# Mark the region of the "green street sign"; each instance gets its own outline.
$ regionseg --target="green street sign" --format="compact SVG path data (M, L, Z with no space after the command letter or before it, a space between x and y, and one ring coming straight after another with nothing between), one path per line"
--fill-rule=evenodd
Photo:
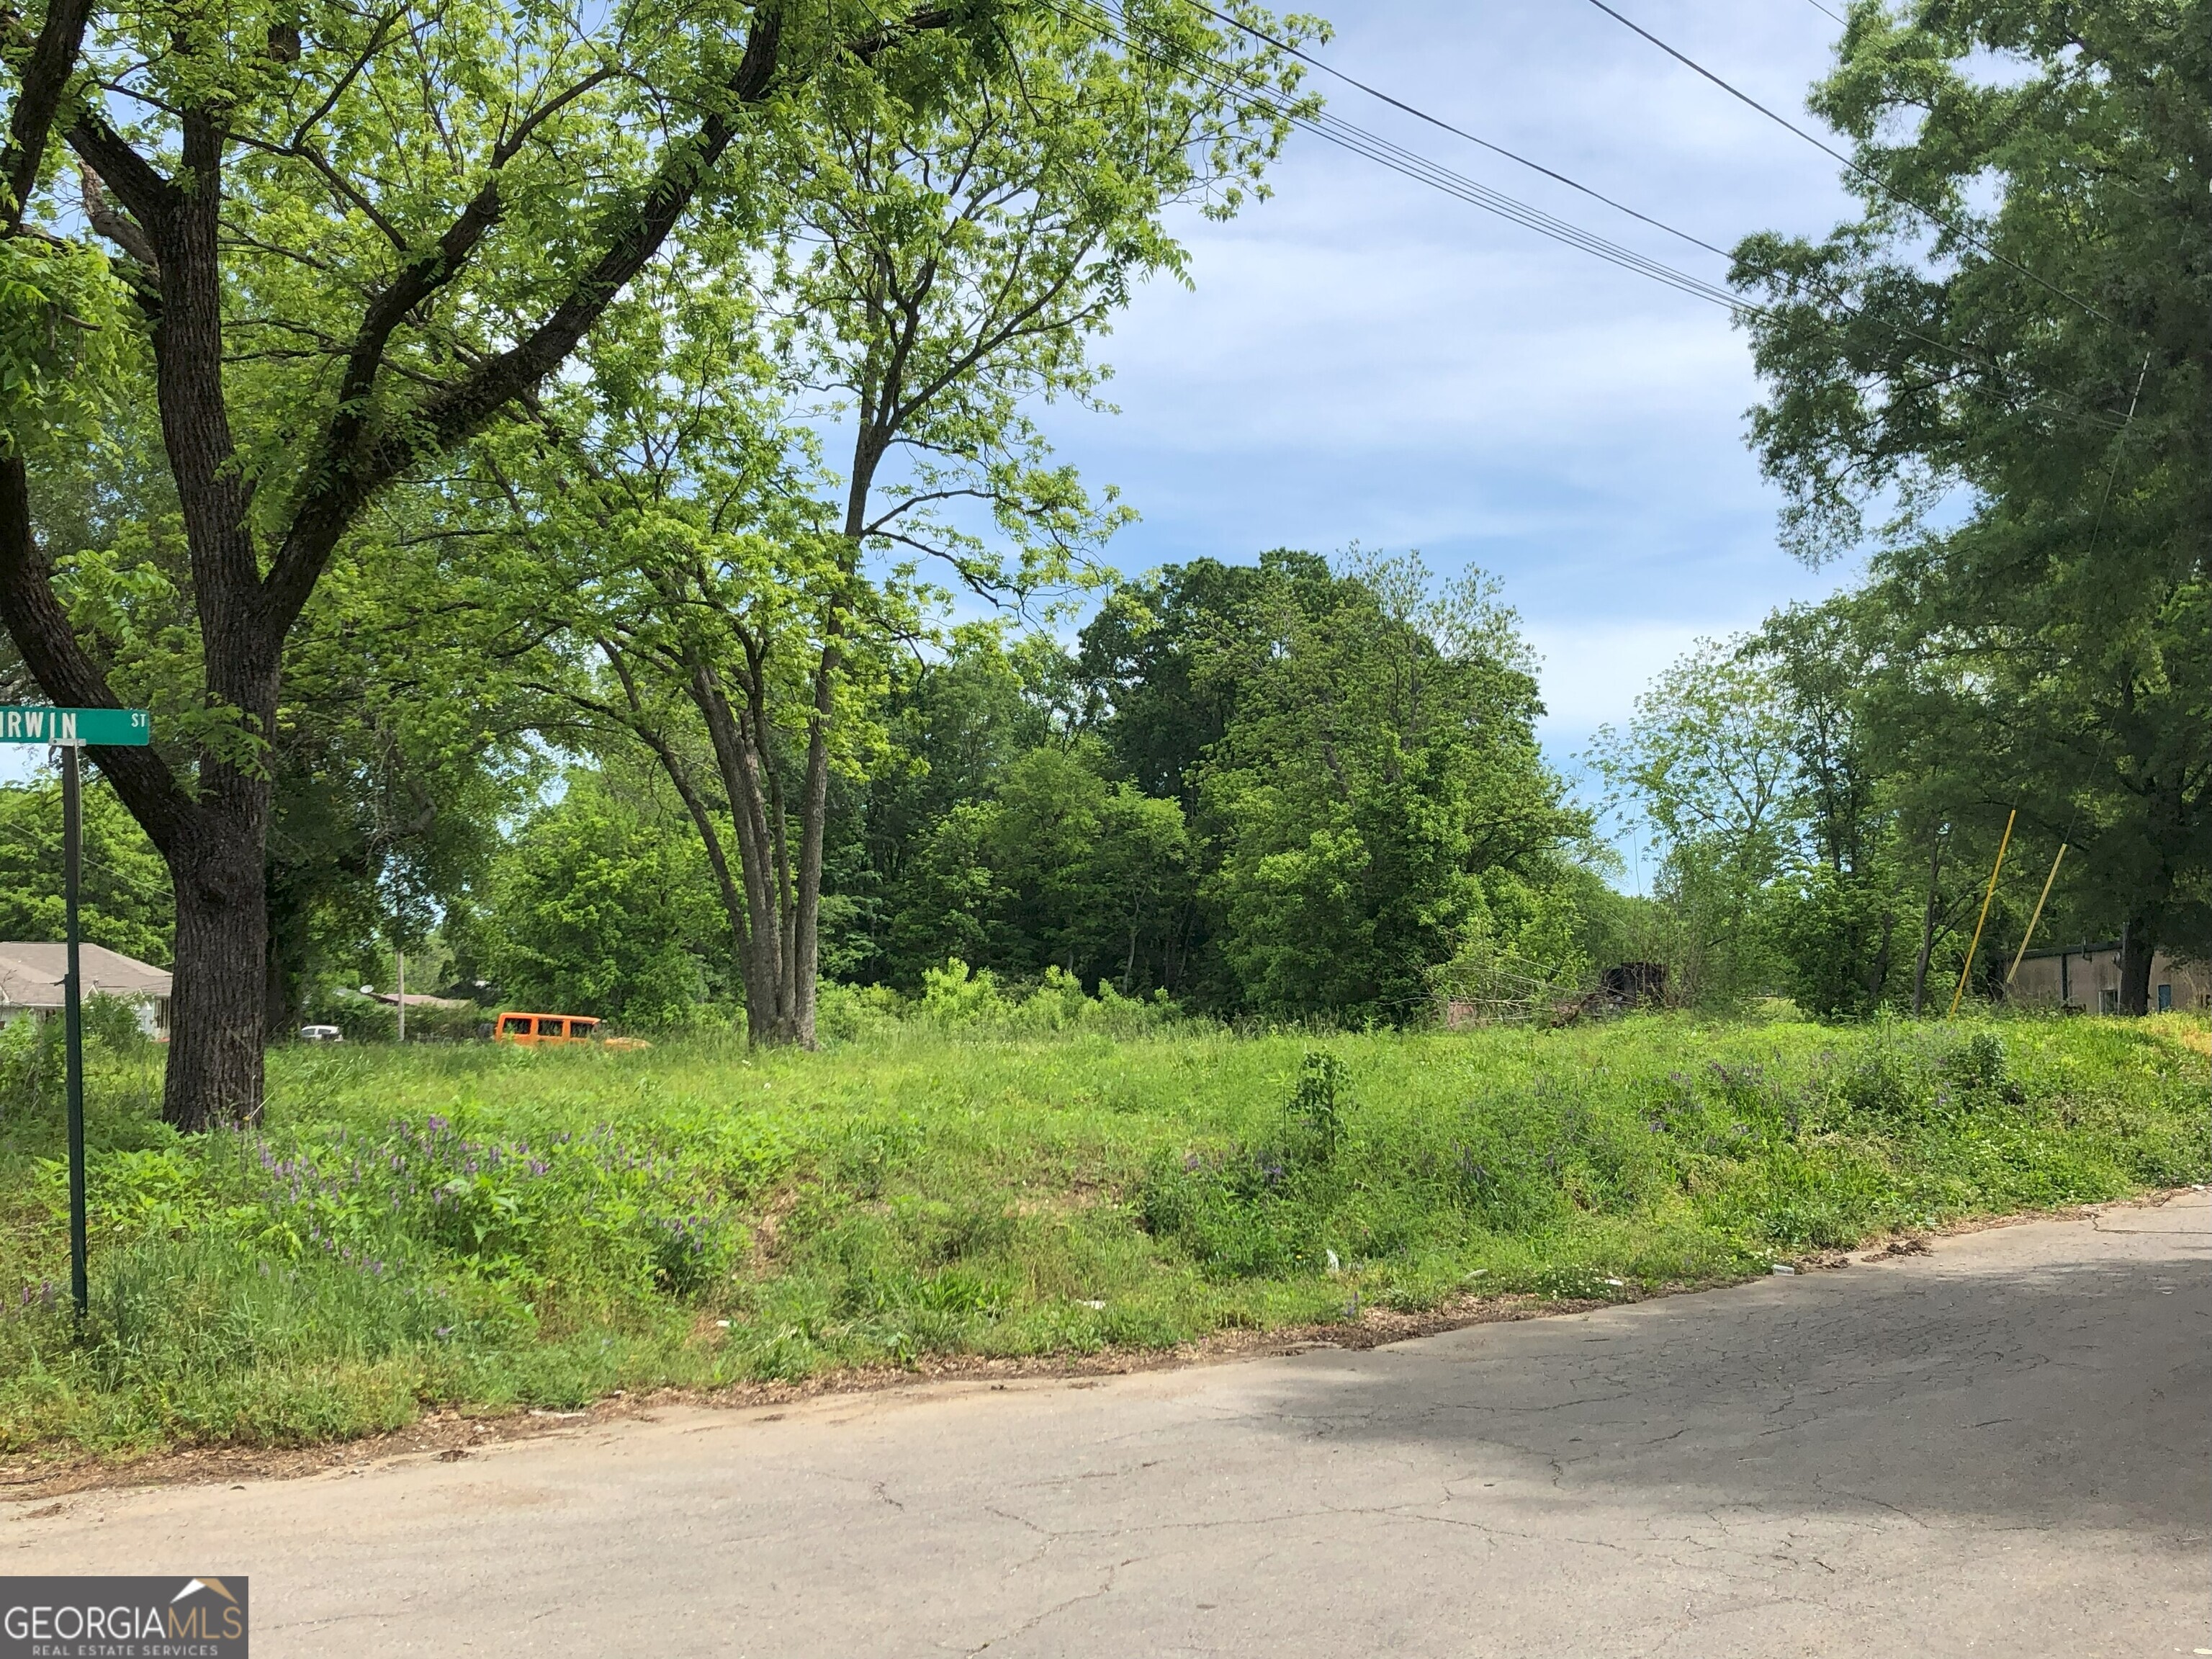
M61 708L42 706L0 706L0 742L56 745L144 746L150 742L150 720L148 710L113 708Z

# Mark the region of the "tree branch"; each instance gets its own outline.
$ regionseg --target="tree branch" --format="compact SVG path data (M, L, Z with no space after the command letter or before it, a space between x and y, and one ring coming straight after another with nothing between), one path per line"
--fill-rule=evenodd
M80 183L87 221L97 234L115 244L153 278L158 280L161 267L152 240L143 228L116 210L108 202L99 175L88 163L79 162Z
M88 165L144 229L157 239L184 201L183 192L149 162L96 112L89 109L82 111L65 135L70 148Z
M389 337L409 311L450 280L499 216L498 179L490 179L437 245L402 271L365 316L323 447L323 462L269 571L264 590L276 615L287 622L303 606L338 539L368 497L422 454L441 453L471 435L501 408L530 389L563 362L619 292L659 248L739 129L734 117L718 112L707 118L691 140L665 159L642 201L611 228L602 252L549 317L514 347L489 359L445 393L428 398L406 428L367 441L368 398ZM757 22L731 90L740 107L761 103L775 82L781 36L780 14L771 9ZM507 141L517 142L536 125L533 118Z
M50 698L61 706L119 708L104 673L82 647L52 586L50 573L31 523L27 466L20 456L0 459L0 617L33 678ZM152 748L93 747L91 755L155 844L165 855L191 829L197 809L167 764Z
M0 151L0 179L4 179L8 195L0 230L10 235L21 229L45 156L48 140L80 54L91 0L54 0L21 67L18 94L9 116L8 143Z

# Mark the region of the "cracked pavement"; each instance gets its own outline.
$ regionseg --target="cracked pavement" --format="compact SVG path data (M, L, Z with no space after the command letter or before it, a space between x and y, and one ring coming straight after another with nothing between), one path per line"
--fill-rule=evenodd
M1329 1351L1091 1381L938 1384L758 1411L684 1407L484 1449L456 1463L414 1457L289 1482L82 1492L46 1515L0 1504L0 1572L250 1573L260 1656L514 1653L672 1656L2136 1656L2212 1650L2212 1194L1937 1240L1931 1253L1552 1319L1478 1327L1365 1352Z

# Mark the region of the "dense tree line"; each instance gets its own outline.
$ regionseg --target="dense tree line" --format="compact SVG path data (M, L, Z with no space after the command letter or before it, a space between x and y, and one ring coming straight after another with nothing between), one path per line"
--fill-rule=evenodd
M1574 964L1590 897L1605 890L1584 864L1588 825L1537 750L1535 684L1512 617L1479 581L1437 596L1419 562L1273 552L1247 566L1202 561L1115 585L1072 639L970 623L886 672L875 750L831 790L825 832L823 954L834 976L913 991L950 958L1019 981L1059 969L1084 984L1224 1013L1400 1021L1426 1017L1434 973L1480 929L1522 927L1533 895L1564 918ZM714 881L673 793L634 747L613 746L572 773L567 793L524 823L494 867L492 910L502 981L575 996L620 994L593 964L689 939L689 963L651 969L661 985L741 995L726 950L673 914L711 915ZM563 930L605 897L599 930Z

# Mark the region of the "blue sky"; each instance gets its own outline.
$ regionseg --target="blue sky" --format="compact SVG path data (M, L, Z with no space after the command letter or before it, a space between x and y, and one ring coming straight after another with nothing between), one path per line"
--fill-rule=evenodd
M1275 198L1225 227L1187 218L1194 291L1158 283L1141 294L1106 346L1118 416L1046 411L1047 430L1093 483L1115 483L1145 517L1114 544L1113 562L1132 570L1202 554L1247 558L1266 546L1419 548L1443 574L1477 564L1499 577L1544 660L1547 749L1564 764L1601 723L1624 720L1644 683L1697 637L1752 626L1778 603L1832 591L1844 573L1807 571L1775 545L1776 499L1744 446L1745 411L1758 397L1746 342L1723 310L1621 271L1302 135L1274 174ZM1338 5L1324 59L1356 76L1722 247L1759 228L1823 233L1848 211L1833 161L1729 98L1583 0L1362 0ZM1838 26L1810 0L1616 0L1618 9L1802 125L1804 92L1829 64ZM1723 263L1326 79L1333 111L1526 201L1711 278Z

